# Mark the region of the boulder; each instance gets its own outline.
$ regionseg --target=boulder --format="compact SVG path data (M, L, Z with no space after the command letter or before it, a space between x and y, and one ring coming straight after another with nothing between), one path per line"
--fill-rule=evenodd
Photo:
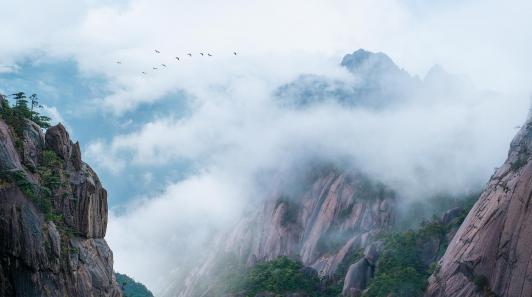
M0 170L4 171L8 170L11 171L18 170L22 170L21 160L15 146L11 132L9 127L4 121L0 120Z
M345 277L344 284L342 291L343 296L352 296L352 291L363 291L367 286L369 282L373 275L373 268L364 257L362 259L355 263L350 266L347 273Z
M38 125L31 121L27 120L25 129L23 131L23 135L22 144L23 152L22 157L24 165L34 171L36 170L39 165L41 161L42 155L42 151L45 145L45 138L41 128Z
M60 123L55 126L50 127L46 132L45 138L46 142L46 147L52 150L57 153L60 157L66 160L69 160L71 155L72 149L72 143L70 139L69 134L64 126Z

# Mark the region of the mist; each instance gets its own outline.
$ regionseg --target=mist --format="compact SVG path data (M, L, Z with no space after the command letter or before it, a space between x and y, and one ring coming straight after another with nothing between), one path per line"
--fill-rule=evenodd
M119 178L131 171L142 172L141 184L161 179L162 188L134 195L127 204L110 210L107 239L114 253L115 270L132 276L156 292L163 290L170 274L186 273L189 264L204 256L212 245L215 235L233 226L245 208L259 205L271 189L270 180L296 179L305 174L307 164L318 161L347 169L354 168L395 190L403 202L420 201L441 193L458 195L479 190L505 158L510 141L529 111L532 80L532 36L531 1L520 0L506 1L431 1L431 5L416 0L299 1L225 1L223 6L212 0L190 2L161 0L81 1L46 1L3 2L0 10L6 12L0 20L0 38L10 45L0 48L0 73L17 72L22 62L75 61L81 76L103 78L105 95L89 99L75 111L86 114L100 113L125 125L120 133L83 144L83 158L97 170ZM384 90L360 91L368 86L367 73L352 72L341 64L343 56L360 48L387 54L408 76L406 87L404 76L387 78ZM187 112L168 110L145 121L135 117L135 112L156 106L169 97L186 105ZM188 165L177 178L170 170L156 176L152 172L183 162ZM62 120L61 106L48 106L55 119ZM210 60L195 58L201 50L214 53ZM166 71L151 71L152 66L168 63ZM195 57L175 62L175 56L185 57L190 51ZM438 63L444 70L433 68Z
M98 143L98 148L89 149L89 154L108 154L116 161L127 156L124 160L149 168L163 161L186 160L195 164L196 170L183 180L170 184L163 194L145 198L122 213L111 214L108 239L113 246L118 270L133 274L157 291L165 287L166 274L189 269L187 264L203 257L214 243L216 236L233 225L245 207L257 207L275 188L274 180L290 180L306 175L311 163L321 162L345 169L356 169L395 190L403 203L422 201L440 194L463 195L480 190L498 165L503 162L515 127L524 121L530 103L528 96L479 90L462 77L444 73L435 80L411 77L414 87L405 91L393 78L385 80L390 92L400 88L400 97L392 96L377 106L365 101L345 102L343 92L352 88L364 88L369 82L336 63L317 75L324 85L314 89L315 84L297 83L299 76L279 84L266 76L230 79L223 87L202 88L193 98L194 106L185 118L166 117L146 124L137 131L117 136L109 143ZM298 93L316 94L316 100L302 104L297 99ZM288 85L296 86L286 95L280 96L279 91ZM371 91L359 99L373 96ZM327 81L337 82L328 86ZM296 103L286 104L287 99Z

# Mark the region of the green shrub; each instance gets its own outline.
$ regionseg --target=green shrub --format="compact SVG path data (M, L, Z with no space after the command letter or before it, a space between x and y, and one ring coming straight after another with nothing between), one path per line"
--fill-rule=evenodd
M489 282L486 276L482 275L475 275L473 279L473 282L477 288L478 291L483 291L487 288L489 287Z
M309 268L305 268L301 262L292 260L284 255L274 260L258 264L248 270L244 277L240 288L233 288L233 293L243 294L246 296L253 296L260 292L269 292L277 294L284 294L294 292L299 292L304 293L310 296L318 296L319 286L320 280L315 271Z
M57 222L62 221L62 215L54 214L52 202L54 190L55 192L61 184L61 176L62 172L61 163L58 156L52 151L45 150L43 153L43 161L37 171L41 180L41 185L32 182L23 170L10 170L0 172L0 178L16 185L22 192L28 198L41 210L47 220Z
M419 234L413 231L406 231L408 232L396 233L386 236L383 251L378 263L378 268L375 277L371 282L364 296L367 297L387 297L391 292L394 296L401 297L412 297L423 296L426 280L429 276L428 269L419 258L419 252L417 248L417 242Z
M299 208L296 202L292 201L287 197L283 196L278 199L278 200L276 204L276 209L281 204L285 206L285 209L282 215L280 225L285 227L291 224L293 224L297 223L298 209Z
M38 103L38 99L36 94L31 95L29 99L30 101L30 106L28 106L28 99L24 92L18 92L11 95L15 101L15 105L11 106L4 95L1 96L3 100L2 101L1 116L6 122L10 126L14 129L15 133L19 138L23 138L23 133L26 126L26 120L31 120L42 128L46 129L50 127L50 118L39 114L38 112L33 109L36 107L41 107Z
M406 267L395 267L389 271L383 272L377 275L368 288L367 292L363 295L366 297L385 297L390 296L390 292L394 297L410 297L423 296L426 285L426 274L418 272L415 268L408 266Z
M519 157L516 161L512 162L510 166L512 171L517 171L523 167L527 164L527 159L523 157Z
M153 294L141 283L137 282L133 279L125 274L115 273L117 283L118 283L121 288L124 297L153 297Z

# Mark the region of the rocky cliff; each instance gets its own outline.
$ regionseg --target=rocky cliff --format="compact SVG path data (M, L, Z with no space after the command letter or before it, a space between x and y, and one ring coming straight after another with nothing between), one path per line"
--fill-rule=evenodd
M532 119L530 115L527 123L522 127L512 142L506 162L494 173L480 198L470 212L451 242L436 271L430 278L426 296L434 297L497 296L527 297L532 295L532 210L531 206L532 200Z
M417 283L405 281L403 286L410 286L412 294L403 296L423 296L429 268L442 254L448 242L458 227L452 219L457 215L457 210L421 229L420 233L395 234L409 246L404 252L414 256L403 261L396 259L401 265L388 265L387 269L395 274L391 277L379 269L379 258L385 249L390 257L395 237L387 241L382 238L398 231L388 232L397 225L398 203L395 193L385 186L356 171L308 168L303 172L296 172L297 176L308 176L310 171L313 178L301 180L292 185L270 184L271 192L258 207L246 213L232 231L222 235L220 240L207 260L174 278L173 284L165 290L164 296L224 296L227 286L219 282L236 277L227 271L238 271L243 267L254 267L258 263L271 262L280 256L286 256L317 272L321 285L317 291L319 296L358 296L372 292L379 286L379 294L366 296L386 296L394 292L402 292L398 287L404 279L403 263L410 265L408 272L414 272ZM460 84L460 79L443 71L440 67L434 67L426 78L421 80L398 67L388 56L382 53L373 53L361 49L344 56L340 65L353 75L354 81L342 81L311 74L303 75L294 81L280 87L275 93L281 108L303 109L317 104L328 103L339 104L348 108L359 106L364 108L385 109L418 96L422 99L437 90L440 95L452 95L449 90L466 89L468 84ZM423 215L419 212L410 223L417 224ZM375 278L386 285L376 285L370 290ZM436 211L444 211L456 206L448 204L449 208L441 208Z
M82 162L79 144L71 141L68 133L61 124L50 128L44 134L39 126L27 119L15 121L16 128L3 117L0 121L0 296L81 296L86 297L121 296L120 289L116 283L113 271L113 255L104 238L107 225L107 194L96 174L86 163ZM2 102L3 114L9 106Z
M376 259L376 235L390 227L393 220L394 193L382 185L371 181L359 172L341 172L331 169L321 171L307 181L301 190L288 194L280 190L285 187L279 186L270 195L261 208L248 213L229 234L225 234L210 258L187 279L185 287L168 289L166 296L218 296L223 292L217 291L215 278L219 277L219 271L235 263L228 263L227 259L241 261L246 267L282 256L288 256L301 261L305 266L313 268L322 279L344 278L345 272L355 254L363 254L368 260L361 266L354 269L358 272L371 277ZM350 273L346 282L346 290L359 286L361 291L366 282L360 284L355 281ZM338 274L338 270L345 270Z

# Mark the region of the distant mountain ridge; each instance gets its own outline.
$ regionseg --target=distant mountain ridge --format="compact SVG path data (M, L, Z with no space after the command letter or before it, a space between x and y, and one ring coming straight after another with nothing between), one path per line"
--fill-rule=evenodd
M340 64L353 75L354 81L350 82L321 75L309 74L303 74L293 81L279 87L275 92L280 105L292 108L303 108L325 103L336 103L346 107L362 107L376 109L383 109L396 106L410 99L418 97L449 96L453 96L473 88L472 84L467 78L447 73L439 64L432 67L423 80L398 67L390 57L381 52L375 53L361 49L350 54L345 55Z

